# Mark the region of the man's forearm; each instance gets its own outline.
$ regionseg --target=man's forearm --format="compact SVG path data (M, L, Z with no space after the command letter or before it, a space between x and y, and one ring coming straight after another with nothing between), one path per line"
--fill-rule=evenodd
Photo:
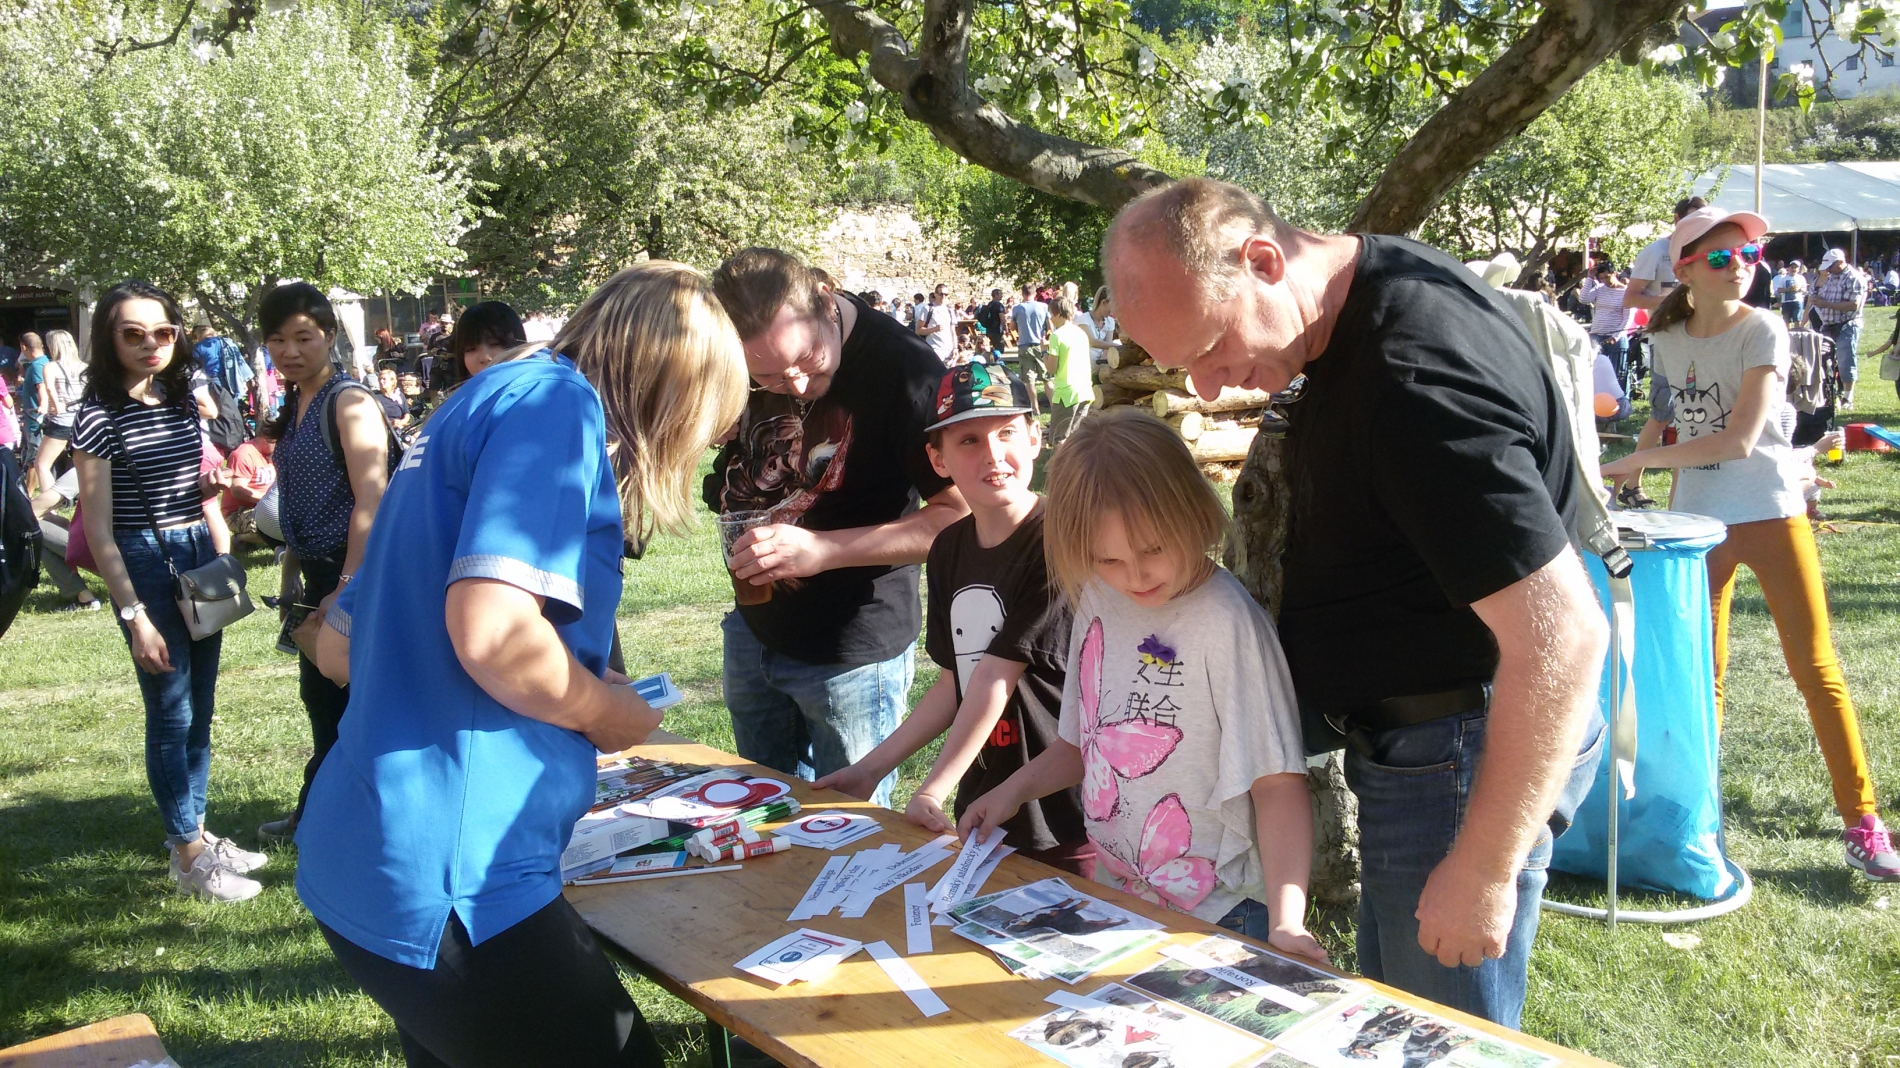
M931 545L938 533L968 512L959 498L955 505L933 504L905 515L892 522L864 527L812 532L813 536L827 546L826 570L848 567L913 564L925 562Z
M1608 630L1578 558L1568 549L1555 561L1524 581L1532 584L1529 608L1514 614L1517 634L1500 634L1500 662L1494 681L1482 763L1474 783L1465 823L1452 852L1499 880L1514 875L1554 808L1595 707Z

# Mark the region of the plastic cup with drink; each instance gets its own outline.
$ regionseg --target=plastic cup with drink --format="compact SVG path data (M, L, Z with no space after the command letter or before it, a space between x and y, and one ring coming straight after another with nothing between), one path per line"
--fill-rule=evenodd
M717 516L717 526L724 555L730 572L735 543L747 531L772 522L772 512L768 510L739 510ZM755 605L770 602L772 594L772 584L757 584L734 575L731 576L737 605Z

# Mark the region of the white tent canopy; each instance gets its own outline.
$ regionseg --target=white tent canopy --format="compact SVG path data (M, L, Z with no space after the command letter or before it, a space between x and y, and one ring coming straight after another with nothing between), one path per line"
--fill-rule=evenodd
M1773 233L1844 232L1900 230L1900 162L1858 162L1850 163L1777 164L1763 166L1761 212L1767 219ZM1696 179L1695 190L1702 196L1721 182L1720 191L1710 198L1714 204L1728 211L1755 210L1753 166L1737 166L1715 168Z

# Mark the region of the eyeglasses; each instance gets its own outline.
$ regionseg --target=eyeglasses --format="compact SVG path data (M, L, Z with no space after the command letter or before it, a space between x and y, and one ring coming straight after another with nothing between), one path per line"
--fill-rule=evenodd
M1687 265L1698 258L1704 258L1710 267L1718 270L1728 268L1738 254L1745 265L1752 266L1760 262L1763 249L1756 242L1737 247L1710 250L1705 253L1697 253L1686 256L1677 261L1677 266Z
M143 345L149 336L157 346L169 345L175 342L179 335L178 327L171 325L163 325L155 327L148 332L145 328L134 325L126 325L118 328L118 337L121 343L129 347L137 347Z

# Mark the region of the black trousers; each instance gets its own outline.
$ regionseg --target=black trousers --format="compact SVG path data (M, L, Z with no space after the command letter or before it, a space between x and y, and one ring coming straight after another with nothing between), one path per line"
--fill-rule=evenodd
M476 947L458 917L452 916L440 942L435 968L427 970L401 965L355 945L320 922L320 930L346 972L394 1019L408 1068L593 1068L597 1066L664 1068L664 1056L654 1036L580 916L560 897L533 915Z
M336 742L340 723L348 702L349 688L336 684L323 675L310 659L299 653L299 692L311 725L313 752L304 769L304 778L295 811L295 818L301 819L310 786L326 755ZM298 559L303 589L300 603L316 605L338 587L341 571L341 561Z

